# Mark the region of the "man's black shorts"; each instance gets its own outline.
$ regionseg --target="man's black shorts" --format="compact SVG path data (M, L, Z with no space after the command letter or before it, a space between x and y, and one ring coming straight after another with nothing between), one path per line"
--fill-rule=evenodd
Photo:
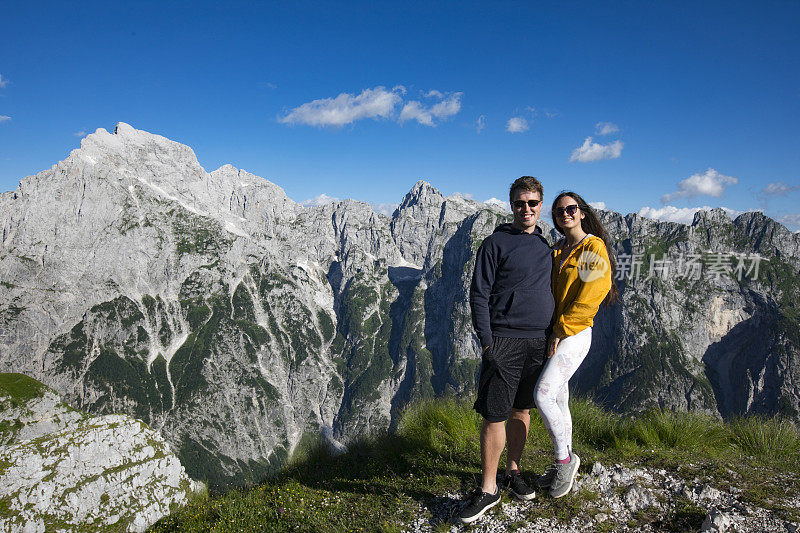
M507 420L512 408L529 409L535 407L534 390L544 365L546 354L546 338L513 338L493 337L493 343L482 356L477 399L473 408L489 422L501 422Z

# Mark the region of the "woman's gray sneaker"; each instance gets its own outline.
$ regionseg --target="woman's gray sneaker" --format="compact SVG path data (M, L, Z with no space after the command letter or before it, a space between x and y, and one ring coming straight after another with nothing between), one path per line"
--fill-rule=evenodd
M566 464L557 463L554 465L556 468L554 477L550 487L550 495L554 498L559 498L569 493L572 487L574 481L577 475L580 464L580 459L575 453L570 453L570 462Z
M470 502L459 514L458 518L461 523L468 524L478 520L486 511L500 502L500 492L498 487L494 495L477 489Z
M519 470L515 470L504 475L504 484L516 498L527 501L535 498L535 491L528 486L523 479Z

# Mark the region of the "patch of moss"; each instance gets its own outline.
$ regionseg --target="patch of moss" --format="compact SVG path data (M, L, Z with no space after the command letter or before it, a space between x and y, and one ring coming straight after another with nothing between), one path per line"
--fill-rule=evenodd
M327 342L332 342L335 335L335 327L333 321L328 313L322 310L317 310L317 317L323 339Z
M42 397L49 388L35 379L20 373L0 373L0 396L5 396L10 398L17 406L22 405L35 398Z
M145 362L132 355L128 357L121 357L109 347L102 347L99 354L90 365L84 378L85 382L100 392L99 397L88 407L91 412L112 412L118 410L114 404L115 400L123 402L127 406L126 413L148 422L151 418L151 414L163 412L171 407L162 395L168 387L164 362L161 377L162 382L158 383L156 377L148 372ZM161 368L156 362L156 372Z
M255 347L261 347L269 342L270 336L268 332L261 326L253 322L245 320L234 320L233 323L246 335L247 335Z
M167 216L171 219L173 233L176 239L176 251L179 257L188 254L194 254L211 253L215 255L221 255L221 251L229 241L224 237L225 233L218 223L207 218L197 215L181 208L174 208L167 212Z
M256 322L253 302L251 297L244 284L240 283L236 288L232 296L232 303L233 318L235 319L248 321L252 323Z
M2 315L3 319L8 320L16 319L25 309L24 307L20 307L13 304L9 304L6 308L1 311Z
M143 320L144 317L139 309L132 300L124 296L119 296L113 300L101 303L94 306L89 311L108 322L121 324L122 328L127 329L137 322Z
M156 388L162 400L160 406L164 409L171 407L173 401L172 394L172 390L169 384L167 372L167 363L163 356L159 354L150 366L150 374L152 377Z

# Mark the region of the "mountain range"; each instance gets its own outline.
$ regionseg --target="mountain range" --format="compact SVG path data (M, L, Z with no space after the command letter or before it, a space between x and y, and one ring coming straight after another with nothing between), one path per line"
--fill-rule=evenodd
M307 208L291 200L278 185L229 165L206 173L189 147L120 123L112 133L100 128L82 140L81 147L50 169L22 179L17 190L0 194L0 372L22 372L55 389L70 406L95 414L125 413L147 422L173 446L190 476L217 487L254 482L284 462L304 436L323 436L335 449L363 434L391 428L408 402L426 397L473 394L481 357L470 319L468 293L475 253L483 238L510 217L505 209L456 196L446 197L425 181L416 183L390 217L375 213L368 204L351 200ZM730 218L723 210L699 211L690 226L604 211L599 212L614 244L621 301L597 314L591 352L573 380L573 389L617 410L634 412L650 408L702 411L725 417L755 414L800 419L800 237L757 211ZM552 243L560 236L543 222L539 224Z

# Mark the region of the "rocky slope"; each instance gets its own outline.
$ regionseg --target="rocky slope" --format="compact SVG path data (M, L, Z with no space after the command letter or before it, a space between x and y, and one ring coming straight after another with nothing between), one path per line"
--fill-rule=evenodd
M38 532L75 529L143 531L157 520L186 503L191 494L200 490L200 485L187 477L184 469L163 438L140 422L125 415L88 416L63 404L56 393L32 379L20 374L0 374L0 529L4 531Z
M469 318L467 292L476 248L507 215L502 210L458 197L445 197L424 181L413 186L391 218L375 214L367 204L351 201L305 208L290 200L277 185L227 165L209 173L201 168L190 148L120 123L112 134L101 129L85 138L78 149L51 169L23 179L16 191L0 194L0 371L25 372L57 390L69 404L96 414L125 412L158 429L173 446L190 474L215 486L253 481L284 461L305 433L326 435L333 444L390 425L411 398L472 393L479 357ZM800 238L761 214L747 213L732 221L722 211L699 213L691 226L652 221L633 215L603 214L620 254L638 255L644 275L619 280L623 301L598 315L594 346L575 383L618 409L667 408L702 410L721 414L778 413L797 418L800 399L800 285ZM706 254L695 262L714 264L706 252L764 255L758 279L734 274L646 278L651 261Z
M632 467L616 464L607 467L596 461L590 473L578 479L572 488L573 509L567 516L548 516L547 496L539 496L528 503L505 497L498 507L470 526L458 525L457 516L467 501L465 495L454 493L421 504L417 518L404 529L410 532L449 531L453 533L464 531L487 533L508 531L529 532L546 531L562 533L578 533L588 531L653 532L662 531L697 531L719 533L731 531L745 533L782 532L793 533L800 530L800 523L789 521L774 512L743 501L737 488L721 490L698 478L688 479L662 469ZM797 495L788 494L782 504L795 509L800 503Z

